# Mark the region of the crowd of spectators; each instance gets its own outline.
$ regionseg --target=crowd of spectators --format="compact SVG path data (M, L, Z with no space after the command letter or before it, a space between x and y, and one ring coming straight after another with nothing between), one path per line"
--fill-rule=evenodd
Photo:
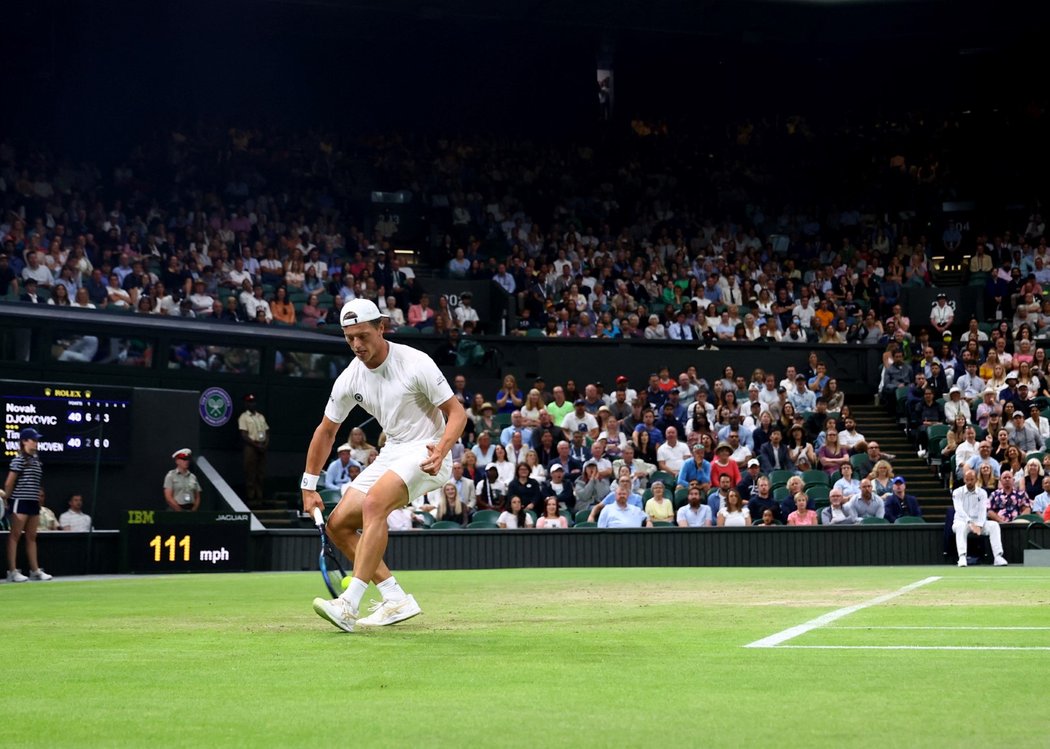
M453 378L453 392L466 408L469 422L461 440L453 448L453 473L448 485L414 501L414 509L434 521L465 525L477 520L508 528L561 527L582 523L608 527L637 527L641 525L708 526L850 524L872 517L892 523L903 516L922 517L917 500L906 492L905 479L894 475L891 456L858 431L855 419L824 363L813 353L803 367L738 375L731 366L709 381L691 367L673 377L667 367L654 372L645 383L633 383L621 374L608 394L595 382L578 389L574 381L552 385L539 378L526 391L508 374L497 393L473 393L463 373Z
M799 117L778 124L748 123L722 131L700 129L593 145L388 137L345 142L330 134L225 128L202 124L159 134L110 170L0 143L0 244L0 295L32 302L254 323L315 326L332 320L341 303L358 295L371 298L399 324L437 333L486 329L476 310L427 295L424 283L393 249L399 243L419 245L388 212L356 216L352 206L376 184L403 187L429 219L430 259L451 276L494 281L516 300L514 334L661 339L887 343L905 336L897 303L903 288L932 282L931 257L966 248L978 273L990 273L989 292L999 315L1022 316L1038 333L1050 326L1050 306L1031 310L1050 275L1042 217L996 235L962 237L954 225L930 232L930 208L956 190L963 170L936 150L959 139L959 122L900 121L892 131L875 127L827 131ZM832 194L823 180L833 177L844 188Z

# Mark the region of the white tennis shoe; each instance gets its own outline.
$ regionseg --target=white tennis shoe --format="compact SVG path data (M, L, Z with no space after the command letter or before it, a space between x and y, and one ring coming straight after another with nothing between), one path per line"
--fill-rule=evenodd
M959 556L957 566L960 567L967 567L968 565L966 556Z
M358 625L367 627L386 626L409 619L422 613L421 609L412 595L407 595L404 599L397 601L372 601L370 608L371 614L357 621Z
M996 556L992 565L997 566L1008 566L1007 560L1001 556Z
M29 578L16 569L8 571L6 578L7 582L11 582L16 583L25 582L29 580Z
M53 579L53 576L47 573L42 568L35 570L30 573L29 579L33 581L49 581Z
M347 632L353 632L358 614L352 610L350 603L341 597L330 600L315 598L313 602L313 609L318 615L327 620L337 627Z

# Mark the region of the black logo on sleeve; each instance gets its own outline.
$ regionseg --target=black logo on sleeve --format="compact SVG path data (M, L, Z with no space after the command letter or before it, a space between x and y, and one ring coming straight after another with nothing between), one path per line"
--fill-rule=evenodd
M363 400L363 396L359 393L355 393L353 397L360 404Z

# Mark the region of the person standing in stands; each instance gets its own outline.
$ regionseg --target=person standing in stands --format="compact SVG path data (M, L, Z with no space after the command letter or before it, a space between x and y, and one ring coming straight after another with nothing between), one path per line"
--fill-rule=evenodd
M38 445L42 435L30 426L21 430L19 434L19 453L12 459L0 499L10 503L10 531L7 545L8 569L7 582L46 581L53 577L39 567L36 540L40 509L44 504L45 496L42 486L42 466L37 455ZM26 555L29 563L30 575L25 577L17 567L17 544L24 530L26 539Z
M238 418L238 426L243 444L243 462L244 466L246 502L250 504L263 501L263 484L266 468L266 458L269 441L269 427L265 417L256 409L256 395L248 394L244 399L246 409Z

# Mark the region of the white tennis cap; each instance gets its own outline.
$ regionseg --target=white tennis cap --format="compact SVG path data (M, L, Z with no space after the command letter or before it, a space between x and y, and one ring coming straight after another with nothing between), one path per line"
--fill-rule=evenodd
M385 317L374 303L368 299L358 298L345 303L341 310L339 319L342 327L374 321Z

